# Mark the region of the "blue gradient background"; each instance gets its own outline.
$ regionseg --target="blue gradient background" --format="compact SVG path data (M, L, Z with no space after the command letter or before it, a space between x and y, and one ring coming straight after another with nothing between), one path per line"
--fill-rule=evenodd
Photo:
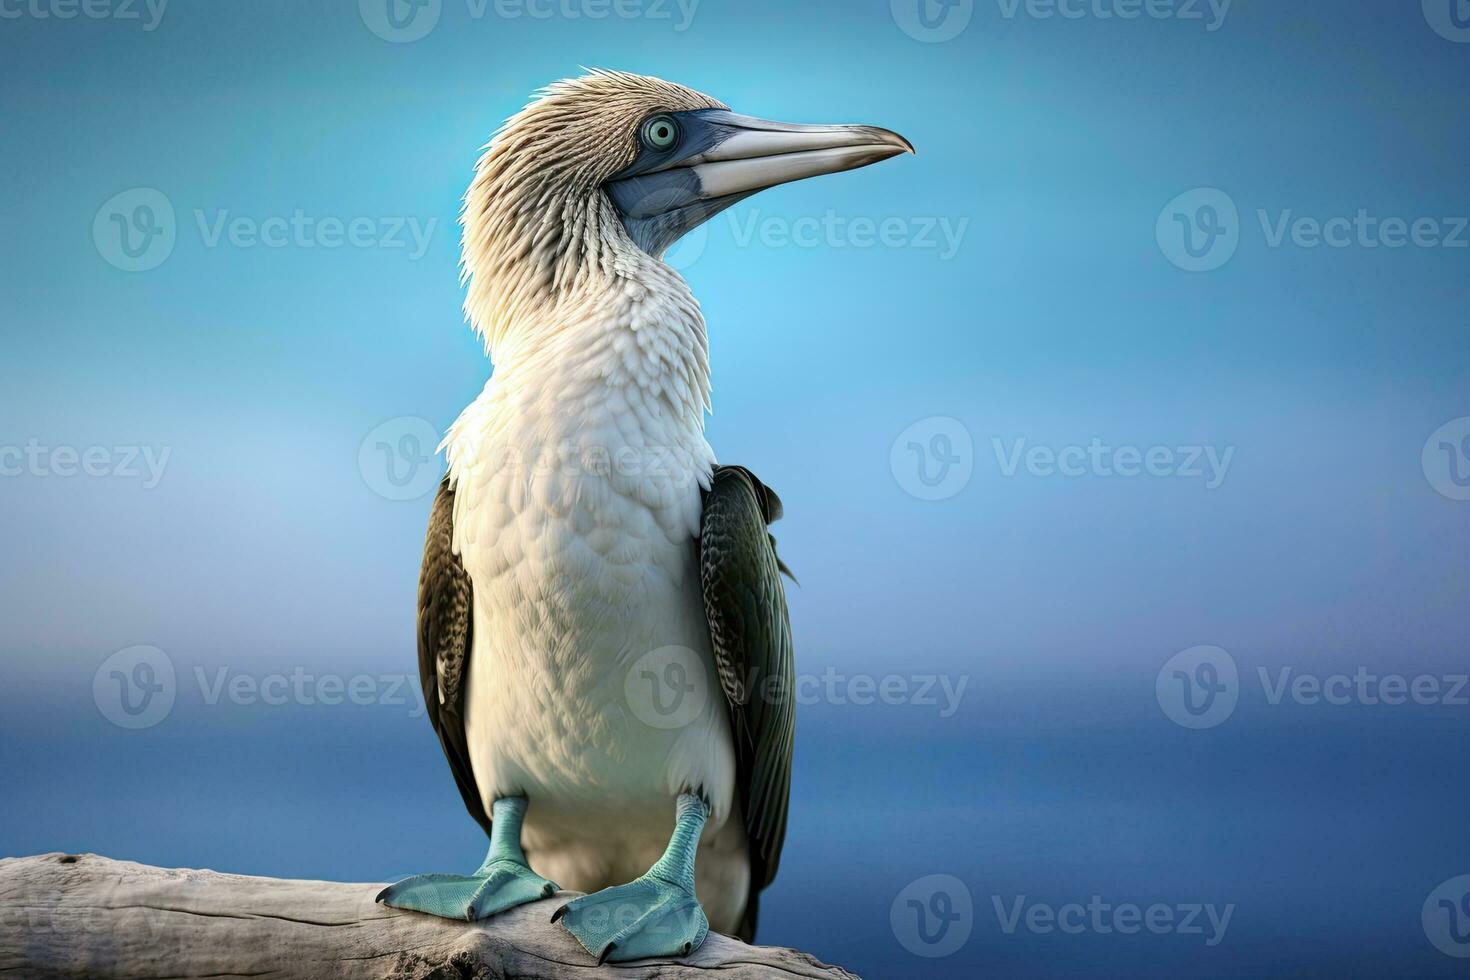
M687 274L711 324L716 406L709 437L724 461L748 464L781 492L789 515L776 531L803 585L790 596L801 671L968 677L954 716L931 707L819 703L801 708L792 820L782 874L763 902L762 941L797 945L867 976L1458 976L1465 966L1429 945L1418 917L1431 888L1470 869L1464 756L1470 707L1268 705L1255 671L1465 673L1470 505L1436 494L1419 466L1428 434L1470 410L1470 250L1267 247L1254 213L1442 217L1468 212L1470 48L1430 31L1416 2L1236 2L1220 31L1180 20L1007 19L987 0L957 39L922 44L897 29L887 2L702 2L685 32L662 19L474 19L454 0L425 40L393 45L368 32L353 4L173 2L155 32L113 19L0 21L6 232L0 239L0 443L172 447L164 480L0 478L0 773L0 854L88 850L163 865L364 881L474 866L482 853L427 724L406 705L205 705L194 672L412 673L414 593L428 499L394 503L374 493L357 468L358 445L384 419L416 415L446 427L490 372L460 314L454 219L479 145L538 85L588 64L659 74L771 118L882 123L911 137L920 155L759 195L732 213L736 220L838 216L968 219L961 250L946 262L932 248L741 246L720 217ZM1236 446L1225 485L1209 492L1194 480L1002 477L990 440L1083 445L1095 436L1113 444ZM1227 937L1005 934L990 901L1086 902L1093 893L1110 902L1236 904ZM193 209L242 215L414 216L439 222L429 250L204 247ZM1245 682L1235 717L1209 732L1176 727L1155 702L1155 673L1174 652L1208 642L1232 652ZM1245 223L1239 254L1209 275L1178 271L1155 244L1154 220L1176 194L1205 185L1229 192ZM179 672L178 705L158 727L123 732L93 704L92 674L113 651L145 642L167 650ZM159 269L126 274L100 258L90 228L103 201L137 185L162 189L179 213L179 244ZM950 958L915 958L889 929L890 902L909 881L938 872L960 877L976 903L971 939ZM890 473L889 445L912 421L957 417L975 440L974 479L950 500L915 500Z

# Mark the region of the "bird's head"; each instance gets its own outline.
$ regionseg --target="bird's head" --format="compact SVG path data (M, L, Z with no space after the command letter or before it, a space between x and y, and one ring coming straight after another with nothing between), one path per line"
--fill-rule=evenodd
M889 130L857 125L794 125L739 115L706 95L654 77L595 70L581 77L554 83L504 125L485 149L463 206L463 277L467 284L466 313L491 346L523 318L547 316L550 310L623 273L640 257L658 259L678 238L722 210L763 189L803 178L858 168L914 149L904 138Z

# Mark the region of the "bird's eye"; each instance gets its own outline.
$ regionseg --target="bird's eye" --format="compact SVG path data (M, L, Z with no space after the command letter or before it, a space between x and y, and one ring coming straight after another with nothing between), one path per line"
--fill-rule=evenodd
M642 142L650 149L657 151L663 151L672 147L677 141L679 133L678 123L669 115L658 115L647 120L643 125L641 133Z

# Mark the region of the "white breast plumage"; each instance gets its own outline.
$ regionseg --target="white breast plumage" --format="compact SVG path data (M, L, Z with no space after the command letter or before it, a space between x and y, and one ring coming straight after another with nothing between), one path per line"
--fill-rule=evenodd
M727 713L715 697L692 723L671 728L649 725L626 696L629 671L649 652L676 646L701 659L708 678L716 677L695 554L702 489L707 487L714 457L703 435L703 326L693 305L666 301L684 286L661 266L638 273L662 278L656 290L635 279L595 316L583 309L541 347L498 362L495 376L453 427L446 443L456 495L455 545L473 584L475 604L465 729L475 778L487 808L496 797L518 795L532 800L524 831L526 849L537 869L567 887L590 891L633 878L657 858L669 838L677 794L698 786L713 810L705 838L714 852L698 864L701 879L711 875L743 902L747 865L740 819L733 820L735 759Z

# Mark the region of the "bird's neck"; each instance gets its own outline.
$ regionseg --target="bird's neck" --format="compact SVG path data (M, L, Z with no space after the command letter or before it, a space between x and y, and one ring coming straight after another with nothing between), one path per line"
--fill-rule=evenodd
M706 331L700 308L682 277L665 263L647 254L629 238L614 208L601 189L565 188L536 171L519 175L507 184L497 168L483 165L465 198L463 257L466 315L485 341L498 380L521 387L567 385L580 389L588 379L605 381L607 387L641 391L653 407L666 408L700 432L710 396Z
M446 440L452 479L480 482L491 470L509 465L524 467L529 478L562 484L605 478L619 494L684 509L706 483L715 460L703 435L704 414L711 407L708 350L704 319L686 283L672 268L636 249L620 254L570 289L539 304L541 315L532 323L523 323L493 346L494 373L481 396L459 417Z
M552 395L569 415L591 408L609 395L622 397L666 421L679 420L690 430L702 432L704 413L710 409L710 381L706 326L700 309L683 278L667 265L632 247L610 267L539 305L540 316L522 325L492 349L495 383L516 390L522 397L539 393Z

